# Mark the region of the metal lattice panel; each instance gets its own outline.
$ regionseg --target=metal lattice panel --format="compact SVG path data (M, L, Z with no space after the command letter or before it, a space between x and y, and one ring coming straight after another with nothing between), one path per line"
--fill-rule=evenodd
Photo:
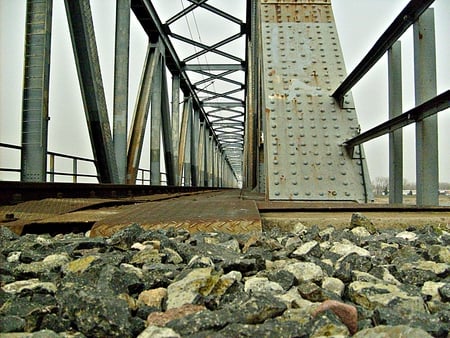
M266 134L265 138L268 193L270 199L317 200L367 200L365 182L369 182L360 151L355 152L353 160L342 145L345 140L357 135L359 127L351 95L346 95L343 109L331 96L333 91L345 77L345 67L335 25L330 1L320 1L284 2L264 1L261 8L263 63L263 79L265 93L266 121Z

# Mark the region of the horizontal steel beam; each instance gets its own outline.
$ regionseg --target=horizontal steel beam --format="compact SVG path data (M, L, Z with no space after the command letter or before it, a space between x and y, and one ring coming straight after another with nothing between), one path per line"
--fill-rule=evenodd
M408 125L425 119L426 118L450 107L450 89L441 94L408 111L367 131L355 137L344 142L343 144L347 149L351 149L356 146L363 143Z
M212 131L214 138L218 141L214 131L207 117L206 112L202 109L202 105L188 76L183 69L183 65L179 58L177 53L166 32L167 26L163 24L160 20L156 10L150 0L131 0L131 5L133 12L151 41L156 41L160 37L165 47L166 54L165 52L166 65L172 74L180 74L180 87L183 92L192 96L194 108L199 108L201 112L201 120L206 120L208 128Z
M204 107L225 108L238 107L244 107L245 103L242 101L239 102L203 102L202 105Z
M343 101L343 97L378 61L401 36L421 15L435 0L411 0L377 41L362 60L335 91L332 95L340 105Z
M203 70L210 71L245 71L245 66L244 62L239 63L241 64L187 64L182 68L186 71L199 71Z

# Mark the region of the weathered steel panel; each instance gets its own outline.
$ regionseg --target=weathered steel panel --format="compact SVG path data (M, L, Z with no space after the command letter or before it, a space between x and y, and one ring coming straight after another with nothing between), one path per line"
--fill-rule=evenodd
M351 94L346 95L343 109L331 96L333 91L345 77L346 72L330 1L262 1L261 11L263 70L263 81L265 100L265 157L267 172L268 195L271 200L367 200L367 189L364 184L369 182L367 171L363 170L363 157L358 150L354 155L357 159L352 159L341 144L346 140L358 134L359 127Z
M155 229L172 227L176 229L183 229L193 232L215 232L238 233L261 233L262 229L261 221L258 210L254 201L239 199L239 191L232 190L213 194L198 195L193 197L185 197L166 201L150 202L124 208L120 213L104 219L96 223L91 230L91 236L109 236L115 232L134 223L138 224L146 229Z

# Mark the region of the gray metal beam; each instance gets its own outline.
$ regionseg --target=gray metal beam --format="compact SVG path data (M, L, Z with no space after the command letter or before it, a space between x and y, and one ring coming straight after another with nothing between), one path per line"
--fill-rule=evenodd
M176 74L172 74L172 131L173 153L173 159L175 168L174 176L175 174L175 185L179 186L181 183L181 173L178 166L179 162L179 158L180 128L180 76L177 72Z
M162 72L161 92L162 98L161 96L162 103L160 112L161 116L162 136L163 145L164 149L165 168L167 179L167 185L175 185L175 171L174 150L172 136L173 131L172 128L170 112L169 94L168 90L166 68L162 58L161 62Z
M115 44L114 82L113 111L113 136L114 148L118 169L119 183L123 184L126 183L127 169L127 142L128 120L128 90L129 68L129 54L130 32L130 12L131 0L117 0L116 5L116 21Z
M160 55L160 43L154 44L149 43L138 92L138 96L134 112L130 136L128 144L127 173L127 184L135 184L141 156L143 144L149 111L151 94L152 83Z
M150 144L150 167L151 185L161 185L161 166L160 162L161 134L162 103L162 94L163 68L161 65L162 61L162 57L158 56L158 65L155 71L152 84L151 99L151 127Z
M22 131L21 172L21 181L32 182L46 182L46 177L47 161L46 157L47 151L48 127L48 110L51 42L52 12L52 0L39 1L33 0L27 0L26 10L25 53L24 70L23 94L22 103Z
M89 0L81 0L77 1L65 0L65 5L77 68L78 74L91 142L100 182L103 183L118 183L118 173L113 144L101 74L95 37L91 11Z
M230 71L234 72L239 71L245 71L245 66L243 62L239 63L241 64L187 64L182 68L186 71L193 71L197 72L200 71L209 71L207 72L216 71Z
M394 204L401 204L403 200L403 131L399 129L389 134L389 203ZM389 120L401 114L402 110L402 76L401 53L401 42L397 41L388 51L388 68L389 90Z
M421 206L430 205L439 205L439 172L438 139L438 125L437 116L430 116L430 117L422 119L416 124L416 165L417 205ZM436 52L434 18L434 9L428 9L419 19L414 25L413 29L414 41L414 63L415 85L415 96L416 106L435 96L437 92L436 71ZM450 99L447 99L447 106L450 102Z
M335 91L332 96L342 105L344 95L354 86L391 47L403 34L422 14L435 0L411 0L381 36L363 59L347 77Z
M184 170L184 178L185 185L190 185L190 147L191 141L190 136L190 132L192 109L192 97L185 97L183 105L183 113L181 126L180 131L180 136L178 145L179 147L178 155L179 153L178 162L178 174L181 179Z
M342 144L349 150L358 145L403 127L416 122L421 121L437 113L450 107L450 90L447 90L439 95L404 113L369 130L353 138L347 140Z
M199 185L198 177L199 173L199 165L198 160L199 146L198 148L200 133L200 120L199 116L200 114L199 110L194 108L193 115L191 119L191 129L190 127L191 135L191 157L190 161L191 165L191 182L194 187Z

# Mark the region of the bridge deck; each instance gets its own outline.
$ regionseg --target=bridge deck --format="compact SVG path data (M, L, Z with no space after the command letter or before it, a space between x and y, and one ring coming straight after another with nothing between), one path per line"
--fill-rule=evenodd
M257 234L274 227L293 232L299 224L307 227L316 225L322 228L332 225L338 228L348 228L352 213L361 212L371 220L376 228L406 228L410 226L420 227L426 224L443 226L448 228L450 224L450 208L446 206L425 208L412 205L389 205L376 203L362 204L347 202L331 202L265 201L263 195L242 192L238 190L212 190L200 192L163 193L125 198L48 198L11 205L0 206L0 225L8 226L17 233L48 233L52 234L91 230L91 236L108 236L129 225L136 223L147 229L152 229L172 227L176 229L185 229L192 233L201 231L206 232L249 233Z

